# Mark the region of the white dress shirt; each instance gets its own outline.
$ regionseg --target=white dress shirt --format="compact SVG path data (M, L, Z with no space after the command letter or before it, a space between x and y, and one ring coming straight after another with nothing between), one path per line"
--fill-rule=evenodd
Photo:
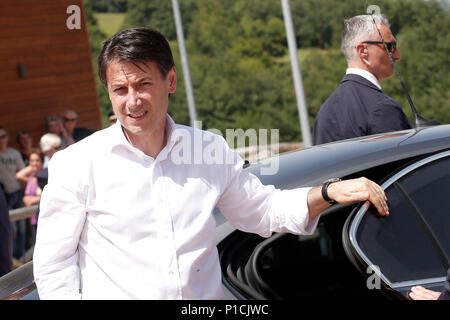
M380 84L377 78L371 73L363 69L355 68L347 68L346 70L346 74L354 74L362 76L364 78L374 84L377 88L381 90L382 89Z
M273 232L285 232L311 234L315 230L319 217L309 221L307 202L308 188L280 191L271 186L263 186L257 177L242 169L243 161L226 143L221 136L177 124L167 115L167 144L155 159L132 146L125 137L119 122L90 136L54 155L49 166L49 181L42 194L34 259L34 274L40 299L217 299L222 297L221 273L217 249L214 243L215 221L212 211L217 205L223 214L235 227L267 237Z

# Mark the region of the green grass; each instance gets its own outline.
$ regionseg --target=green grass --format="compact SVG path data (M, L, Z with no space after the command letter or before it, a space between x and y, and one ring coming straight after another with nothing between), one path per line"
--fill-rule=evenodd
M108 38L115 34L118 31L122 24L124 19L125 15L124 13L96 13L95 15L98 21L98 24L101 30L106 34Z

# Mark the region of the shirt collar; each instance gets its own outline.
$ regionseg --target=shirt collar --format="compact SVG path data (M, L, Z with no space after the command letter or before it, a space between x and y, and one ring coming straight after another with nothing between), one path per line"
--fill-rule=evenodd
M117 147L123 147L133 152L144 155L144 153L140 150L130 144L125 135L122 125L118 119L116 123L109 128L112 132L111 139L111 151ZM175 134L174 133L177 127L177 125L171 117L166 113L166 127L165 125L166 137L167 137L165 145L160 153L157 158L161 158L159 157L165 158L168 152L172 149L175 144L183 138L183 136Z
M381 90L381 86L379 82L375 76L371 73L365 70L358 68L347 68L346 73L347 74L355 74L361 76L375 85L377 88Z

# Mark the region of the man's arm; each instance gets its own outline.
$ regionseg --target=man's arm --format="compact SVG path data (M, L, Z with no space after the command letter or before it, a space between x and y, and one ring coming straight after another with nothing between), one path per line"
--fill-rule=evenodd
M331 183L328 187L327 193L330 198L331 199L343 204L349 204L360 201L370 201L378 211L380 215L385 216L389 215L389 212L386 201L387 199L384 190L376 183L366 178L359 178L357 179L353 179ZM331 205L323 199L321 191L323 185L312 188L308 194L308 200L309 215L310 219L314 218Z
M60 151L53 156L49 169L49 182L42 193L38 223L38 228L33 260L34 275L40 299L80 299L80 272L78 262L78 242L85 223L85 206L82 192L78 190L79 172L72 167L68 157L60 157L65 151Z
M31 166L28 166L23 168L17 172L16 173L16 179L17 179L24 183L27 183L29 177L32 173L32 169Z

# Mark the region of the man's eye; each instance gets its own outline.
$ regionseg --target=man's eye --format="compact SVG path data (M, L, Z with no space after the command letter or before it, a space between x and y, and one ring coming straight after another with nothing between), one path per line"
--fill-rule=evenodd
M124 90L126 88L122 87L117 87L119 88L116 88L112 91L116 92L119 92Z

